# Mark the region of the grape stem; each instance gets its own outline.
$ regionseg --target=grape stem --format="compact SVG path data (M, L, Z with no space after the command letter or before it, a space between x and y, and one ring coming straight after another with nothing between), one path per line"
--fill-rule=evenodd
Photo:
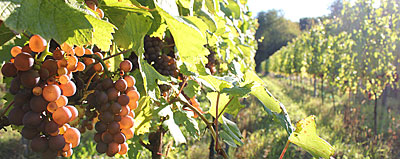
M217 118L218 119L222 114L227 107L234 98L233 96L225 105L221 112L216 116Z
M127 52L131 50L129 49L127 50L125 50L121 52L114 54L108 57L101 59L104 61L105 61L116 56L126 53Z
M52 55L51 51L50 53L49 51L50 45L50 41L47 45L46 49L42 52L40 58L38 60L41 62L43 62L48 55Z
M6 108L2 113L0 116L0 118L4 116L7 111L9 110L14 103L16 101L12 101Z
M202 113L189 103L186 101L180 100L182 99L178 99L176 100L182 103L193 111L198 114L203 121L204 122L205 122L207 126L211 133L211 134L215 141L217 137L216 132L213 127L213 123L206 119L206 118ZM217 150L217 152L225 158L229 158L228 157L227 153L223 150L221 146L219 146L218 146L216 150ZM219 143L215 143L217 144L219 145Z
M215 129L216 136L215 141L216 145L215 143L215 150L218 150L219 149L218 134L218 115L217 117L218 113L218 109L219 103L220 93L219 91L217 96L216 103L216 114L215 112L216 117L214 121Z
M97 73L96 72L94 73L93 74L88 81L85 89L85 93L87 91L89 86L91 82L91 81Z
M178 93L175 97L176 98L178 98L180 94L183 90L184 87L187 82L188 78L185 78L183 83Z

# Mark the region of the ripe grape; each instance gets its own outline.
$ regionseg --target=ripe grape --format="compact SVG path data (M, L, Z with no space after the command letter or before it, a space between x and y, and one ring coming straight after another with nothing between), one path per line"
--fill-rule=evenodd
M135 83L136 82L134 77L129 75L125 76L124 77L124 81L125 79L127 83L127 87L133 87Z
M10 62L6 62L8 63L5 63L2 67L1 71L4 76L9 77L13 77L17 75L17 69L14 65L14 64Z
M39 35L34 35L30 38L29 42L29 46L32 51L37 52L43 52L46 48L47 44L46 40Z
M14 58L15 57L19 54L22 53L22 47L18 46L14 46L11 50L11 54Z
M14 67L15 66L17 70L22 71L27 71L31 69L34 63L34 58L29 54L24 52L19 54L15 57L14 63Z
M64 107L60 107L53 113L52 117L53 115L53 120L59 125L64 125L64 124L69 122L70 121L72 117L72 113L71 112L68 108Z
M48 141L46 137L42 136L37 136L33 138L30 144L31 149L36 152L42 152L46 151L49 147Z
M41 123L43 119L40 113L35 113L37 112L28 111L30 112L27 112L24 116L22 121L24 126L27 127L35 128L39 126Z
M102 154L103 153L107 152L108 148L108 144L101 142L99 142L98 144L97 142L96 149L97 152Z
M124 79L120 79L116 81L115 84L115 88L120 91L122 92L126 90L127 88L127 83Z
M50 102L54 102L55 101L60 97L61 93L61 89L57 85L51 84L53 85L48 85L44 87L42 97L43 95L44 99Z
M121 62L120 65L120 69L125 72L130 72L132 69L132 64L129 60L125 60Z
M80 142L80 138L81 134L78 129L74 128L70 127L72 128L68 128L63 135L65 139L66 144L67 143L71 143L72 144L72 148L76 147Z
M25 112L21 109L23 108L15 107L12 109L11 110L8 115L8 119L10 123L11 124L16 125L18 126L23 124L23 122L22 121L25 114Z
M49 148L54 151L58 151L63 149L66 143L64 136L60 135L56 135L58 136L53 136L49 137Z
M62 95L69 97L74 95L76 91L76 86L74 82L72 81L70 81L65 84L61 84L60 87L62 91Z
M29 71L24 71L20 72L20 77L21 83L24 87L28 88L32 88L36 86L38 83L40 79L40 76L38 72L34 70L27 70Z

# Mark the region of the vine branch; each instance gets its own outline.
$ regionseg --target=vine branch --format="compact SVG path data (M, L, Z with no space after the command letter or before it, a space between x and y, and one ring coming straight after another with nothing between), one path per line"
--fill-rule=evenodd
M123 54L131 50L132 49L128 49L123 51L112 55L102 59L104 61L105 61L116 56Z
M182 103L186 105L184 106L186 106L199 115L199 116L207 126L211 133L211 134L215 141L217 137L217 136L215 131L213 127L213 123L206 119L204 115L193 106L189 103L187 101L183 101L183 100L178 99L176 100ZM219 152L224 158L228 158L228 156L226 152L222 149L223 148L219 146L217 150L217 152ZM215 143L218 144L220 143Z
M1 117L3 117L5 114L10 108L14 103L16 101L12 101L6 108L2 113L0 116Z

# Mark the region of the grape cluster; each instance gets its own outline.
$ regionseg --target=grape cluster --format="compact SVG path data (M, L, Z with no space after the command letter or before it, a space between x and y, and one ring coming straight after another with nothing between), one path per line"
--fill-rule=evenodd
M131 61L132 65L132 70L130 71L133 71L137 69L139 69L138 56L133 52L132 51L128 59L125 59Z
M213 74L217 73L216 65L217 66L219 65L219 61L217 60L215 56L216 56L216 52L210 47L209 48L207 44L206 48L207 47L210 53L207 57L208 61L207 65L206 63L206 69L207 67L210 71L212 75Z
M162 40L161 39L157 37L153 37L145 36L144 43L145 54L144 52L145 60L150 64L158 59L161 54L161 50L163 46Z
M9 111L8 118L11 125L23 126L21 133L23 137L32 141L30 146L33 151L42 153L43 158L54 158L58 156L68 157L72 155L72 148L76 147L80 141L80 132L75 128L71 127L68 123L74 121L78 115L78 111L74 106L68 105L68 98L74 95L76 91L76 84L71 80L72 72L83 71L86 65L78 60L77 56L82 56L85 50L81 47L72 48L66 44L61 45L61 49L57 48L52 52L53 56L48 56L46 40L38 35L33 35L30 39L28 44L22 47L16 46L11 49L11 55L14 57L9 62L4 64L1 70L4 76L13 78L9 89L10 93L14 95L14 107Z
M87 100L88 100L89 107L93 107L99 114L98 118L99 120L95 125L95 129L97 132L94 137L95 142L97 143L96 150L100 153L105 153L111 157L118 153L120 154L124 154L128 151L128 147L126 140L130 139L134 136L134 131L133 127L134 123L134 109L136 109L138 105L138 101L140 96L134 85L135 83L135 78L129 75L125 75L120 79L114 82L111 78L105 78L97 83L95 92L89 95ZM132 68L132 63L127 60L120 63L120 70L123 72L130 72Z

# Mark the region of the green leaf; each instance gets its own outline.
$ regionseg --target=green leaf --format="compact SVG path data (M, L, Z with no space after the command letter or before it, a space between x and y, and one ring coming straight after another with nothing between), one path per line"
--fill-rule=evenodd
M135 110L135 125L134 123L135 130L135 135L144 134L148 132L149 132L150 126L150 122L152 118L152 114L150 104L150 97L148 96L142 96L139 101L139 105L138 106Z
M241 104L237 97L229 96L224 93L222 94L220 94L218 105L218 114L228 113L234 116L236 116L240 109L244 108L245 106ZM211 106L208 112L214 117L216 117L216 108L218 93L216 92L209 92L211 93L207 93L207 97L210 101L211 102ZM224 111L224 112L221 113L225 106L229 101L232 97L233 98L231 102L227 105ZM221 114L220 118L222 116Z
M235 144L240 145L244 144L243 143L241 140L242 136L240 131L236 124L228 119L224 117L222 117L222 125L223 131L227 133L227 135L228 135L234 140Z
M267 91L263 86L254 86L252 90L251 94L258 98L263 104L264 105L273 112L280 113L282 111L280 107L279 101L278 101L268 92Z
M147 95L151 97L152 99L157 100L160 94L160 91L158 87L157 80L163 81L167 81L170 79L165 76L162 75L153 68L155 67L150 66L145 60L141 59L140 60L140 67L141 67L140 71L142 75L143 80L144 88L147 93Z
M188 79L187 84L183 89L183 92L190 98L191 98L197 95L201 89L200 85L195 81L193 80L189 80Z
M134 48L132 49L138 54L140 54L145 51L143 50L144 44L144 37L150 28L151 27L152 19L147 16L141 15L134 13L129 13L126 18L125 21L124 25L120 27L118 31L115 34L115 40L118 46L119 46L126 49Z
M243 97L247 95L251 92L253 85L252 83L248 84L244 85L246 86L240 87L236 85L234 87L230 88L225 88L220 92L222 93L226 93L232 96L236 96Z
M198 29L194 26L188 23L180 17L176 16L172 16L166 12L157 5L157 11L166 22L171 33L174 38L176 48L177 48L179 56L181 57L182 62L186 62L187 65L195 65L201 62L206 60L205 56L209 54L209 51L202 46L206 44L206 39ZM188 66L190 71L195 71L192 67Z
M160 117L161 116L168 117L168 119L163 122L163 125L167 126L169 131L169 132L174 139L176 144L177 145L182 143L186 143L186 140L182 132L179 127L175 122L174 114L171 109L171 106L169 105L164 108L158 113Z
M0 28L0 45L2 45L13 38L14 36L15 38L15 34L8 28L4 25L1 25Z
M198 138L198 137L200 133L198 126L198 124L195 119L192 118L190 114L189 116L188 113L183 113L185 112L176 111L178 112L174 112L174 119L175 123L181 126L187 130L190 134L192 136L196 138Z
M326 158L330 158L334 153L334 148L327 142L321 138L316 134L316 130L315 117L316 116L312 115L308 117L304 119L303 119L296 123L296 128L294 132L290 135L289 140L291 142L299 146L307 151L317 158L321 157Z
M6 25L11 29L20 32L27 31L34 34L38 34L48 40L53 39L60 43L66 42L69 44L80 45L95 44L104 51L108 51L111 44L112 37L115 27L111 24L105 21L98 19L91 15L89 15L90 11L66 3L62 1L32 0L27 1L13 0L0 2L0 20L3 20Z

